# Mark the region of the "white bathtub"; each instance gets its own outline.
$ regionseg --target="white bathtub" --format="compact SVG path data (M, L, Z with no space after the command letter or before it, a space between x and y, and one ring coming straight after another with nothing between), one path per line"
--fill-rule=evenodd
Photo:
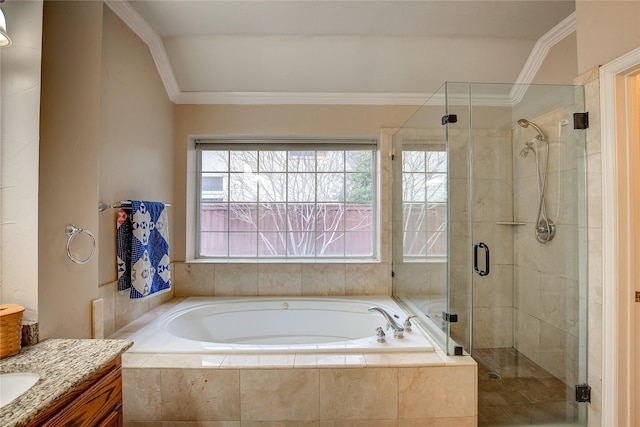
M346 297L342 298L306 297L242 297L235 298L191 297L184 300L151 322L126 337L134 342L134 346L128 351L134 353L254 353L375 352L435 351L433 345L419 326L414 325L411 332L405 332L403 340L394 338L392 330L386 331L386 343L377 343L376 328L386 326L387 322L380 313L367 311L370 306L378 305L396 317L401 325L408 315L389 297Z

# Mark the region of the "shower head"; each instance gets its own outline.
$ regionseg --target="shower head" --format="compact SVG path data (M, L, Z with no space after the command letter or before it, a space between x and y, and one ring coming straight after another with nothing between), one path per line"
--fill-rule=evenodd
M519 119L517 122L519 126L523 128L527 128L530 126L535 129L538 133L538 139L542 140L546 139L546 138L543 132L535 123L531 122L526 119Z

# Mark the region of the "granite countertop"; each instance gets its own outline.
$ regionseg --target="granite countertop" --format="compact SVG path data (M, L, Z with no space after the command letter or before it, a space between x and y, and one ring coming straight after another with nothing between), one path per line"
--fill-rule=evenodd
M0 360L0 373L19 372L36 372L40 374L40 378L37 383L26 392L0 409L0 424L4 427L25 425L40 413L67 393L81 384L91 376L127 350L133 343L127 340L60 339L50 339L29 347L23 348L19 354Z

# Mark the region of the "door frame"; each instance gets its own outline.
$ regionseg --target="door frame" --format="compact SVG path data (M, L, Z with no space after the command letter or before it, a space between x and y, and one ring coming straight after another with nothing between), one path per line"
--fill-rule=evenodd
M640 165L627 161L638 153L630 127L633 121L627 117L638 101L632 102L629 98L629 79L640 71L640 48L638 48L600 68L600 93L602 160L602 226L603 256L602 371L602 425L631 426L636 425L636 401L638 384L634 384L635 366L636 349L634 336L640 331L635 331L634 303L632 296L635 291L634 280L640 280L637 261L633 262L638 253L637 243L629 236L638 230L633 221L638 201L634 193L634 184L640 177Z

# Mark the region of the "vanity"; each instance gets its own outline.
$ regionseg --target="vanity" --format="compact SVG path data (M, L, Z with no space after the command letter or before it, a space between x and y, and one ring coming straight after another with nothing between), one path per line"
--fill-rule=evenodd
M113 427L122 425L122 401L121 356L133 343L127 340L57 339L51 339L23 349L19 354L0 360L0 373L3 377L3 381L10 379L20 387L16 393L26 390L14 399L0 407L0 425L5 427L16 426L90 426ZM22 386L22 381L30 381Z

